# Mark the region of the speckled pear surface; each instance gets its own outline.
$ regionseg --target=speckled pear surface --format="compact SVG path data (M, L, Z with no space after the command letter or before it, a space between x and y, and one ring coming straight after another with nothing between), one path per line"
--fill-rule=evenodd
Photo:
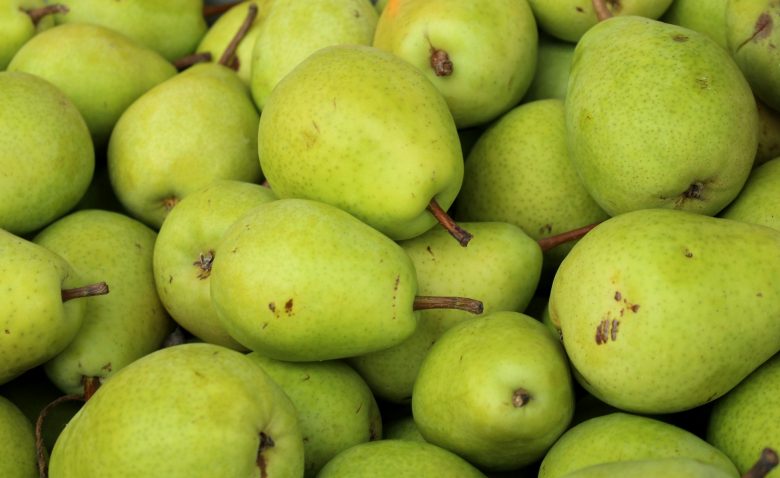
M722 217L771 227L780 231L780 156L759 166L752 171L745 185L737 197L720 215Z
M661 458L652 460L622 461L595 465L566 474L561 478L611 478L615 477L630 478L656 478L662 476L666 478L732 478L734 476L712 465L688 458Z

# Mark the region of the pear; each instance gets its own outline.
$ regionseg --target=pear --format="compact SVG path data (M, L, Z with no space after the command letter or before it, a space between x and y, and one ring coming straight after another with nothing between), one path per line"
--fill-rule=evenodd
M153 259L154 281L158 295L171 317L182 327L203 341L239 350L246 350L229 335L219 320L210 296L210 275L217 245L230 225L255 206L276 199L270 189L251 183L226 179L216 180L207 186L188 195L166 216L155 241Z
M111 476L178 477L254 476L279 477L301 477L303 472L303 442L294 407L282 390L262 369L241 353L217 345L200 343L174 346L151 353L122 369L105 382L70 421L54 445L49 465L49 478L78 477L86 478Z
M333 458L316 477L321 478L360 478L369 476L373 478L408 478L442 476L450 478L485 478L485 475L467 461L455 454L429 443L394 439L365 443L351 447Z
M674 0L662 16L661 21L685 27L708 35L724 49L728 49L726 22L726 6L729 0Z
M379 408L368 386L353 369L343 362L335 361L293 363L274 360L253 352L247 355L268 374L285 392L297 410L304 446L305 476L312 477L334 456L352 446L382 438L382 426Z
M577 243L558 269L551 288L549 304L551 319L562 331L563 342L580 384L599 399L620 409L641 413L671 413L698 407L723 395L780 349L780 329L775 312L780 302L780 284L776 281L780 258L780 232L767 227L669 209L645 209L622 214L599 224Z
M137 98L152 87L177 74L175 67L155 51L141 46L118 32L101 26L78 23L57 26L40 33L28 41L16 54L8 67L8 71L24 71L48 80L66 94L78 108L87 123L96 147L104 147L114 125L124 110Z
M84 391L84 378L96 378L103 380L135 360L159 348L174 327L156 293L152 268L152 257L156 236L155 232L140 222L120 213L100 210L82 210L68 215L54 222L35 236L34 242L60 255L88 282L107 281L111 286L111 293L105 297L85 298L86 310L82 326L76 336L62 352L45 364L46 373L55 384L67 394L78 394Z
M257 183L261 177L257 156L257 128L259 115L253 104L247 87L232 70L220 64L200 63L157 85L138 98L120 117L112 133L108 146L107 161L111 182L119 200L132 215L155 229L159 228L168 212L186 195L207 185L215 179L231 179Z
M780 231L780 196L778 192L780 188L780 155L778 157L763 164L752 171L745 185L737 197L725 210L721 212L720 217L768 226Z
M780 355L775 355L752 373L735 388L715 403L712 410L706 437L709 442L731 458L741 473L746 473L751 467L763 448L771 447L777 450L780 446ZM776 469L768 474L768 478L778 478L780 471Z
M397 0L383 10L376 27L373 46L391 52L416 66L437 88L445 98L459 129L487 123L517 104L526 92L533 78L536 64L538 35L533 13L526 0L484 0L477 2L465 0Z
M727 476L735 478L739 475L734 465L725 454L694 434L673 425L652 418L620 412L616 412L586 420L567 430L544 456L539 469L539 478L559 478L592 466L607 463L630 461L644 461L673 458L683 458L711 465ZM654 476L667 476L663 473ZM611 476L623 476L618 474Z
M400 240L417 236L436 225L436 220L430 209L433 202L442 210L449 208L460 188L463 175L463 162L456 128L446 103L440 93L418 69L395 55L365 45L341 45L322 48L308 57L278 83L265 104L258 129L258 147L261 166L271 187L280 198L304 198L324 202L343 209L393 239Z
M323 0L313 3L302 2L294 0L274 0L272 8L266 19L259 26L252 50L251 63L251 89L253 98L258 109L262 110L272 90L283 77L308 56L323 47L341 44L371 45L378 16L377 12L369 0Z
M20 72L0 72L0 128L4 132L0 139L0 197L0 228L15 234L25 234L38 230L66 213L78 203L90 184L95 164L94 149L86 123L76 107L60 90L49 82L34 75Z
M425 441L416 424L413 417L410 415L406 415L406 416L395 418L383 424L383 439L395 439L415 441Z
M780 156L780 112L774 110L765 105L758 99L757 104L759 116L759 124L760 126L758 148L754 164L754 168L772 159Z
M156 0L127 0L108 2L101 0L62 0L61 3L68 7L68 13L55 15L57 23L87 23L100 25L121 33L146 47L156 51L168 60L172 61L192 53L207 29L206 22L203 15L203 0L167 0L163 2Z
M0 476L8 478L35 478L39 476L37 467L36 452L36 445L33 425L17 406L5 397L0 396L0 447L3 451L3 458L0 462Z
M642 208L675 208L713 216L735 198L748 176L756 153L758 136L758 118L755 100L746 80L728 53L709 37L689 29L645 18L616 16L600 22L584 35L575 49L566 97L566 127L570 157L587 190L599 205L611 215Z
M50 15L63 6L59 5L46 5L43 0L0 0L0 31L4 31L4 38L0 48L0 71L4 70L15 54L24 44L36 34L52 26L55 19Z
M413 417L426 441L448 449L483 469L500 471L516 469L539 460L566 429L573 415L574 403L572 380L563 347L544 325L529 316L516 312L503 311L461 322L448 329L432 347L422 364L413 390L412 401Z
M540 33L538 43L537 63L533 79L521 102L525 103L537 100L553 98L564 100L567 88L570 68L575 46L574 43L562 41L548 35Z
M416 238L399 242L413 262L417 276L418 294L428 296L452 295L466 297L478 297L483 305L483 314L499 311L522 311L530 301L538 284L542 265L542 251L537 243L515 225L497 222L471 223L460 224L476 235L467 248L460 247L443 228L434 228ZM393 402L408 403L421 365L430 348L447 329L462 321L472 319L474 315L464 311L448 309L419 310L418 325L413 334L399 345L350 359L350 364L358 370L379 397Z
M692 459L686 458L659 458L657 459L613 462L594 465L565 474L562 478L610 478L619 476L625 478L654 478L662 476L666 478L729 478L734 476L715 466Z

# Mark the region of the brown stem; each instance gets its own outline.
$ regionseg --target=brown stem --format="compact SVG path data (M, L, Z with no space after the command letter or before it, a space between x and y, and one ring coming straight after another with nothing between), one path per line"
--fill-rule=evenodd
M483 311L483 303L478 300L460 297L422 296L416 296L413 303L413 310L442 309L453 309L460 310L480 315Z
M453 71L453 64L446 51L432 48L431 50L430 63L437 77L450 76Z
M179 72L185 69L198 63L206 62L210 62L212 60L212 56L210 52L200 52L184 56L173 61L173 64Z
M456 224L453 220L440 206L435 199L432 198L427 208L441 225L459 242L461 246L466 247L469 242L473 237L473 235Z
M108 285L104 282L99 282L101 283L92 284L80 287L69 289L65 289L61 291L61 297L63 302L77 298L89 297L108 294L109 290Z
M67 13L69 10L67 6L60 4L53 4L25 10L24 10L31 18L34 25L37 25L41 19L48 15L59 13Z
M48 475L47 452L44 442L43 433L43 425L46 418L52 409L62 403L69 401L87 401L83 396L74 394L72 395L66 395L59 397L46 405L40 412L36 420L35 427L35 441L37 461L40 478L46 478Z
M539 239L537 242L544 253L557 246L567 242L579 239L600 223L594 223L574 230L568 231L548 237Z
M773 449L768 447L763 449L758 461L741 477L743 478L763 478L778 465L778 453Z
M247 15L239 29L223 53L219 61L220 64L229 67L231 67L236 50L239 44L250 28L256 17L258 12L258 8L256 4L252 3L248 7Z
M203 17L209 17L222 14L229 10L233 7L243 2L243 0L236 1L220 4L212 5L204 5L203 10Z
M83 397L85 401L90 399L101 385L100 379L97 377L93 377L83 376L82 379L83 393Z
M592 4L596 14L598 21L602 21L612 17L612 13L608 8L605 0L592 0Z

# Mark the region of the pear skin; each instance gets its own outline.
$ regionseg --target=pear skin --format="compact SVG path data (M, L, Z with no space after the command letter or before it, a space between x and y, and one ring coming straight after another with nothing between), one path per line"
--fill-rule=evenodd
M778 157L763 164L752 171L745 185L737 197L719 216L725 218L768 226L780 231L780 189L780 155Z

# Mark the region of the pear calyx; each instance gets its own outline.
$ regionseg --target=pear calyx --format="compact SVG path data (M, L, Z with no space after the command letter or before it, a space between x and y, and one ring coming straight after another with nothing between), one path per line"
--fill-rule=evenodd
M209 250L204 253L202 251L199 255L199 259L193 262L193 265L197 267L198 270L197 277L202 280L207 279L210 275L213 262L214 258L214 250Z
M427 208L441 225L459 242L461 246L466 247L468 243L473 237L473 235L459 226L454 221L440 206L435 199L432 198Z
M235 56L238 46L245 36L252 25L258 13L258 8L256 4L253 3L248 6L247 14L239 29L224 51L219 61L219 64L238 70L237 58Z
M596 14L598 21L602 21L612 17L612 13L607 6L607 0L592 0L592 4Z
M41 19L48 15L58 13L67 13L69 9L66 5L60 4L51 4L46 6L29 9L23 9L30 17L34 25L37 25Z
M597 222L569 231L564 232L559 234L539 239L537 242L542 250L544 252L545 252L563 243L579 239L600 223Z
M452 309L461 310L475 314L481 314L483 311L483 303L478 300L460 297L432 296L416 296L413 303L413 308L416 312L417 310L438 309Z
M263 455L263 452L267 449L276 446L272 438L264 432L260 432L260 437L257 456L256 461L257 465L260 470L260 478L266 478L268 475L267 468L267 464Z
M758 460L741 478L763 478L778 465L778 453L773 449L768 447L763 449Z
M432 47L431 48L430 64L437 77L450 76L453 71L453 64L447 52L443 50Z
M511 401L513 406L516 408L519 408L524 406L530 401L532 397L528 391L522 388L518 388L513 392Z
M61 295L62 303L72 299L86 297L109 294L109 290L108 285L104 282L100 282L70 289L65 289L61 290Z

